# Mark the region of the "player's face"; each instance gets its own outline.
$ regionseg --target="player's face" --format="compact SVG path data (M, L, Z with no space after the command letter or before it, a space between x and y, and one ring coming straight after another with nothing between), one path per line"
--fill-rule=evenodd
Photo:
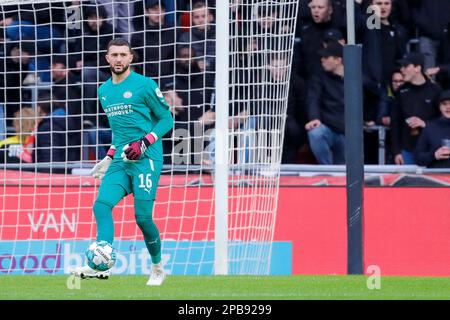
M450 118L450 100L443 100L440 104L440 110L444 118Z
M111 71L117 75L123 74L126 70L127 71L132 61L133 57L128 46L114 46L114 45L109 48L106 58L110 66Z

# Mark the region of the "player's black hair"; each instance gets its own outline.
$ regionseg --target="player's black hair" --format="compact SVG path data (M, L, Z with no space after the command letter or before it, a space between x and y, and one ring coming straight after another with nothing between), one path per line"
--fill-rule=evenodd
M110 47L113 46L126 46L128 47L131 54L133 54L133 52L132 48L130 44L126 39L122 38L115 38L110 41L107 46L107 52L108 52Z

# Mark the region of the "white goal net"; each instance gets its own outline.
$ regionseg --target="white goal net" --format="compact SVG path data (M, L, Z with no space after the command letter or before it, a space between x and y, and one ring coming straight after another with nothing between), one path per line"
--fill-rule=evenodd
M0 1L0 274L65 274L72 266L82 264L87 245L96 238L96 227L92 209L100 183L88 174L94 164L105 156L112 140L108 122L98 102L97 87L111 76L104 57L109 40L120 37L129 40L134 51L133 70L156 80L170 107L175 121L174 129L163 138L164 164L153 214L162 238L162 259L169 274L214 275L216 227L216 178L215 165L222 137L216 129L217 85L223 73L216 61L224 53L216 51L217 41L228 43L228 120L228 178L226 228L228 274L290 274L290 263L284 263L290 247L273 242L278 200L279 173L282 151L295 27L299 0L229 0L229 35L223 33L224 27L216 24L216 0L49 1ZM114 246L119 254L113 274L149 274L151 261L134 217L133 197L129 195L113 209L115 229Z

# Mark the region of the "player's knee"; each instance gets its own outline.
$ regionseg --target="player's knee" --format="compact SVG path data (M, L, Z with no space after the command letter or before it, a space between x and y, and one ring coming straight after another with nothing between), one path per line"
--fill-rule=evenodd
M141 230L147 229L155 224L151 216L143 215L136 215L135 217L137 225L138 225Z
M96 200L93 206L94 215L98 217L106 214L110 214L112 211L112 206L109 204L105 202L98 200Z

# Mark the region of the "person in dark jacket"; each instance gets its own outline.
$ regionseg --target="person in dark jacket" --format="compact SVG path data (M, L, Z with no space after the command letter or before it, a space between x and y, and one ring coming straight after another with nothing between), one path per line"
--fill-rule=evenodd
M183 140L180 145L191 149L178 150L181 155L179 159L183 159L187 163L193 163L197 164L201 163L202 152L205 141L205 137L204 133L207 128L200 120L207 112L211 110L214 87L214 78L212 74L207 72L202 72L199 67L197 57L194 48L182 43L177 50L177 58L175 82L174 88L183 102L183 108L179 108L179 111L175 117L175 138L179 137ZM191 158L183 152L190 150Z
M321 71L321 58L317 51L322 50L326 32L330 29L344 30L344 26L334 20L333 19L333 5L331 0L313 0L309 3L311 22L304 25L299 23L297 26L296 36L300 38L299 59L298 67L299 67L298 73L307 81L313 76L317 74Z
M194 49L199 59L198 59L201 64L199 65L201 70L211 71L215 70L215 44L216 32L214 22L214 16L211 10L204 1L194 1L192 6L191 21L192 25L189 32L185 32L180 35L178 41L184 44L190 44Z
M37 112L39 116L36 134L35 151L34 162L39 163L45 163L49 164L65 162L67 161L66 151L67 147L66 117L64 109L58 104L54 102L56 100L50 94L44 92L38 97L37 108ZM45 169L42 171L50 171ZM56 170L52 172L59 172Z
M323 71L316 76L312 78L308 91L307 98L307 106L309 122L305 125L307 131L311 149L319 164L341 164L345 163L345 129L344 116L345 112L344 103L344 80L343 47L338 43L332 43L318 53L322 56L322 63Z
M392 150L395 157L395 162L397 165L410 164L416 164L413 155L421 130L426 127L429 121L439 117L438 101L441 90L439 86L431 82L423 73L424 57L421 53L409 53L404 58L399 61L404 79L405 83L399 90L392 108Z
M450 168L450 91L446 90L440 96L440 109L442 117L429 123L424 129L419 139L415 152L415 156L418 164L422 166L426 166L430 168Z
M286 119L282 158L282 163L296 163L299 148L307 142L307 136L305 126L307 117L305 104L306 100L306 85L302 78L291 72L290 80L287 78L288 72L288 66L289 56L284 54L276 53L271 55L269 65L269 72L270 76L265 95L261 100L269 103L274 110L270 110L267 115L262 115L274 119L278 119L284 108L279 103L283 100L279 93L284 92L283 88L288 82L289 86L287 108L286 111ZM277 120L270 122L272 129L277 129Z
M363 64L364 72L368 77L372 81L386 89L389 84L391 75L396 66L396 61L402 58L406 51L406 46L407 38L406 31L402 26L391 21L392 5L392 0L373 0L371 3L379 8L380 28L370 29L366 27L360 29L363 31L362 37L363 51Z
M414 22L417 28L420 42L420 51L424 54L425 58L424 67L427 69L436 65L436 58L439 50L441 37L450 20L450 0L410 0L410 4L412 9Z
M31 101L31 93L27 90L21 90L22 83L30 74L30 63L35 53L35 49L33 44L27 41L21 42L14 42L6 44L5 50L7 54L4 60L5 64L4 66L5 73L1 76L4 87L1 88L5 93L4 100L0 101L5 103L5 114L8 126L12 126L12 120L15 112L19 110L24 103Z
M146 0L146 6L147 22L143 31L133 34L131 38L131 44L135 53L135 59L137 70L146 76L151 77L163 87L172 80L172 76L174 72L175 38L175 29L168 26L165 21L165 8L164 3L159 0Z
M441 49L439 53L436 66L427 69L426 74L430 77L435 77L436 81L440 83L442 87L446 89L450 89L450 22L447 27L444 31L441 42Z
M97 121L96 116L99 112L97 93L99 83L106 81L110 76L109 68L105 56L108 42L113 39L113 28L111 24L106 21L107 15L105 8L101 5L97 6L92 4L84 4L81 6L85 20L82 30L81 38L77 38L76 44L72 48L75 54L76 67L81 70L81 78L83 83L81 92L83 100L83 113L88 116L84 118L97 126ZM100 119L102 126L108 126L106 117ZM77 107L80 108L79 102Z
M80 160L81 148L81 132L83 121L83 117L90 118L95 117L96 111L83 110L80 85L77 83L77 79L72 73L67 66L67 58L62 55L54 55L52 58L52 77L53 81L51 93L57 106L62 106L59 110L64 110L64 114L68 116L66 120L67 124L67 130L70 132L69 137L68 159L72 161L76 161ZM54 112L56 110L50 110L50 113Z

